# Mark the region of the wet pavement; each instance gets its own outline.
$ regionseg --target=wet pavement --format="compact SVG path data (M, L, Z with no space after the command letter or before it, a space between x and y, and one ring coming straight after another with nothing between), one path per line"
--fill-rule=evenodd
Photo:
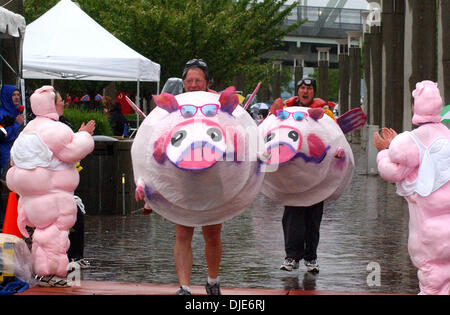
M222 286L248 288L293 289L385 293L419 293L416 269L411 263L407 250L409 214L406 201L395 193L395 185L384 182L379 176L365 175L365 162L364 153L358 145L352 145L355 157L356 168L351 185L338 201L325 207L321 228L321 236L318 251L318 262L320 266L320 274L307 273L302 260L299 270L289 272L278 270L284 258L284 244L281 223L283 208L260 193L250 207L240 215L224 224L222 233L223 251L220 275ZM167 284L174 284L178 282L173 261L174 225L155 213L145 216L136 210L127 215L101 216L87 215L85 222L85 256L91 263L92 267L82 271L82 280L115 281ZM204 255L204 242L200 229L195 229L193 241L194 261L191 279L191 285L202 285L206 282L207 270Z

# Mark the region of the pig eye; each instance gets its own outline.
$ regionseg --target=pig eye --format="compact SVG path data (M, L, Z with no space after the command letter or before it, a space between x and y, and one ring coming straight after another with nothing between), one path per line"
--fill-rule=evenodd
M299 137L297 132L295 131L291 131L288 133L288 137L294 141L297 141Z
M221 140L222 140L222 134L219 129L215 128L211 128L207 130L207 134L210 136L213 141L217 142Z
M180 145L182 141L186 136L187 132L183 130L179 130L172 136L171 140L171 144L176 147L180 146Z
M276 136L275 135L274 133L272 133L268 134L264 139L265 144L266 143L272 140L274 140L272 139Z

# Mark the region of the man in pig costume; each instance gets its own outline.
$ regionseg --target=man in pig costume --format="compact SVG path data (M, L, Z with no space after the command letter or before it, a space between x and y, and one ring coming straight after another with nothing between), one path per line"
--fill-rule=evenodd
M139 129L132 147L132 157L137 199L145 199L147 206L162 216L177 224L177 233L179 225L187 228L217 226L241 213L249 206L259 191L264 177L260 170L260 164L256 155L258 134L256 124L247 112L238 104L238 100L234 87L229 87L220 94L203 91L188 92L175 96L165 93L153 97L157 106L145 119ZM189 282L192 265L192 253L180 262L174 249L174 254L180 285L179 295L190 294ZM205 247L205 254L208 264L208 272L220 262L212 259L209 251ZM218 290L210 291L210 274L205 288L208 294L221 294L217 281L214 285ZM188 271L183 273L179 269Z
M308 272L318 272L317 251L320 235L320 226L325 200L332 201L336 199L345 191L351 180L354 167L354 163L352 151L344 135L344 131L348 132L364 124L366 120L365 114L359 109L352 110L336 120L329 110L321 107L327 103L322 100L313 98L315 93L315 80L311 78L304 78L298 82L298 96L294 97L295 103L289 101L286 108L280 98L270 107L270 114L258 127L265 144L265 151L261 159L264 160L263 169L266 173L261 192L270 198L285 206L282 221L286 256L280 270L291 271L299 267L299 263L303 258Z
M73 193L79 182L79 173L74 165L92 151L94 147L93 139L88 132L82 131L75 133L66 125L58 121L59 117L55 107L55 94L53 86L44 86L35 91L30 98L31 108L36 118L28 123L15 142L11 151L12 166L7 173L6 181L9 189L19 194L18 209L18 226L21 232L25 237L29 237L26 226L34 227L32 248L33 266L40 286L67 286L66 276L68 265L68 258L66 253L69 247L69 229L75 224L77 213L77 208Z
M388 148L380 151L377 156L379 175L388 182L396 183L398 194L405 197L408 203L410 216L409 229L408 249L413 263L418 269L418 275L420 290L420 294L450 294L450 144L450 130L442 124L440 114L443 104L436 82L428 81L423 81L416 84L416 88L412 93L414 99L412 123L420 126L410 132L406 131L398 135L393 139ZM375 144L378 137L375 135Z

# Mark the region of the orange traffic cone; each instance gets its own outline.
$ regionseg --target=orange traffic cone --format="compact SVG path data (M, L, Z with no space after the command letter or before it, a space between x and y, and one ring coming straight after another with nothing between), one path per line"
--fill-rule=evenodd
M8 201L7 206L2 233L14 235L22 239L22 235L19 229L17 224L18 214L18 208L17 197L16 193L12 192L10 192L8 197Z

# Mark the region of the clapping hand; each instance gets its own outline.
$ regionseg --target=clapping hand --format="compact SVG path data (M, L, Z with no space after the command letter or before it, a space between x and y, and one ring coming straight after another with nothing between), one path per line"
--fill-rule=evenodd
M373 134L373 139L374 145L377 149L379 151L389 148L390 143L397 134L392 128L388 128L384 127L383 129L382 127L382 135L381 135L377 132Z
M90 120L87 124L82 123L78 131L84 131L88 132L91 136L94 134L95 126L95 122L94 120Z

